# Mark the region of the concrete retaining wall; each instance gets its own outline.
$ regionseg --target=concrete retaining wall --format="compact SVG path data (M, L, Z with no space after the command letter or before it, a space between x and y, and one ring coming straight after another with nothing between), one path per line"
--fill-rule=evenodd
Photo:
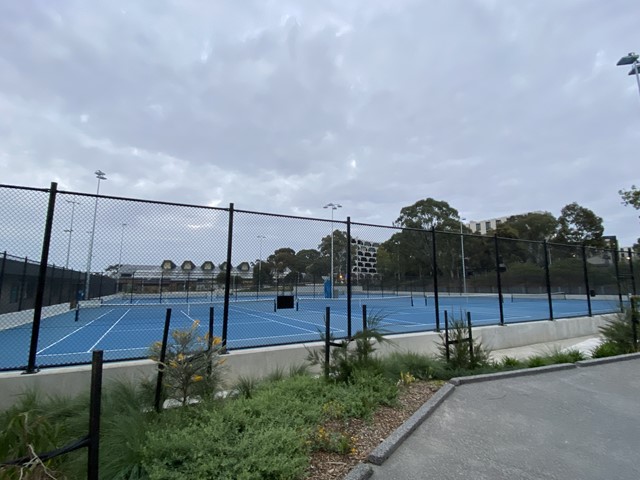
M496 350L548 342L597 334L599 326L604 325L608 319L613 318L615 314L514 324L504 326L487 326L474 328L474 337L481 339L485 347ZM9 407L20 393L36 388L44 393L74 395L87 390L90 383L90 366L78 366L46 369L35 374L25 375L20 372L0 372L0 410ZM279 368L287 370L305 362L309 349L322 348L322 343L314 343L233 351L227 357L225 378L230 385L240 376L264 377ZM401 351L425 354L435 354L440 340L438 334L433 332L389 336L392 343L381 344L378 351L383 355L395 351ZM115 379L127 379L135 381L155 375L157 365L149 360L140 360L107 364L103 375L105 382Z

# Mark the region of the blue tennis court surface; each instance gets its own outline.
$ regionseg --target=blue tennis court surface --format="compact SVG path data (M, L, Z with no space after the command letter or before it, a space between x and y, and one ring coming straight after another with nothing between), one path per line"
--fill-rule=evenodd
M146 298L123 303L124 299L116 299L80 308L78 312L69 310L42 319L37 352L37 366L47 366L89 363L93 349L102 349L106 360L119 360L148 357L150 344L161 340L167 308L171 308L171 330L190 328L195 320L200 320L199 331L203 336L207 333L211 308L214 316L214 335L222 336L223 304L221 300L185 303L185 299L172 298L170 303L158 303L158 299ZM318 341L324 328L326 307L330 306L332 335L336 338L347 337L347 302L343 299L308 298L300 297L292 309L275 309L275 299L230 301L227 340L229 350L271 345ZM434 299L422 297L385 297L370 298L353 296L352 305L352 334L362 328L362 306L366 305L369 318L376 317L385 333L392 334L434 330L436 326ZM441 319L445 310L459 318L467 311L471 312L473 324L477 326L499 323L499 304L496 296L470 297L443 296L438 300ZM0 331L0 369L18 369L26 366L31 334L31 324L25 324ZM549 306L545 298L524 298L506 297L503 302L504 323L524 322L549 318ZM571 317L588 315L587 299L552 298L554 318ZM618 302L613 300L592 300L592 314L608 313L620 310Z

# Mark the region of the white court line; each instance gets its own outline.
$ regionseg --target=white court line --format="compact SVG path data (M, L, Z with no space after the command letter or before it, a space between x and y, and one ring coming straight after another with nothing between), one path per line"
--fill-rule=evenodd
M237 344L242 342L260 340L273 339L277 339L289 337L294 337L298 338L304 334L289 334L287 335L283 335L264 337L253 337L228 340L228 344ZM337 329L338 332L343 332L344 330ZM312 341L316 342L321 340L317 339Z
M130 309L128 309L108 330L99 338L97 342L92 345L86 353L90 353L95 347L112 329L129 313Z
M79 331L113 311L113 309L112 309L100 316L84 325L80 327L53 343L44 348L37 352L37 354L41 354L40 353L57 344Z
M280 322L269 317L263 315L259 315L252 313L249 311L241 311L242 314L256 317L261 319L264 321L277 323L299 329L309 332L316 332L318 330L312 331L283 322ZM269 315L276 316L280 318L283 318L289 321L308 324L315 327L323 327L325 324L320 324L303 320L302 319L292 318L281 315L274 313L269 313ZM341 315L346 317L346 314Z

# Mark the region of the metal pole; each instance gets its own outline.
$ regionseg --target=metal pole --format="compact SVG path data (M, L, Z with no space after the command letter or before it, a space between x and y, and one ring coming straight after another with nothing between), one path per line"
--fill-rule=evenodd
M71 247L71 243L73 228L75 208L75 204L76 205L81 203L71 200L66 200L67 203L71 203L72 207L70 225L69 229L64 231L69 233L68 245L67 248L66 261L65 268L69 268L70 251Z
M463 292L466 297L467 292L466 279L466 268L465 263L464 244L463 225L461 220L460 227L461 249L461 262L462 266L463 288ZM460 219L463 220L465 219Z
M94 350L92 356L90 404L88 444L88 461L87 476L88 480L99 480L99 461L100 425L101 403L103 363L103 350Z
M347 283L347 336L350 340L352 336L352 307L351 302L352 298L351 261L351 218L347 216L347 261L346 275Z
M628 257L630 273L632 288L632 292L635 297L637 295L636 288L635 278L633 266L633 253L630 247L628 250Z
M18 311L22 311L23 302L23 298L25 295L25 288L27 271L28 259L29 258L25 257L23 265L23 270L21 278L20 285L18 303Z
M89 299L89 295L92 258L94 241L96 221L97 215L98 199L100 187L100 180L106 180L105 173L99 170L94 172L98 180L97 185L97 189L94 210L93 220L93 224L91 232L89 250L87 262L86 272L85 287L85 294L84 299L87 300Z
M591 300L589 279L587 262L586 247L584 242L581 247L582 253L582 258L584 278L585 285L587 298L588 314L590 316L592 316L592 309Z
M640 93L640 77L638 65L639 65L638 61L635 61L633 65L634 67L635 75L638 87L639 95Z
M331 298L335 297L334 296L334 227L333 223L334 217L334 210L332 207L331 212L331 257L330 266L331 264L330 270Z
M5 250L3 253L1 266L0 269L0 307L2 303L2 293L4 280L4 276L6 265L7 252Z
M124 232L125 228L127 225L127 223L122 223L121 235L119 251L118 268L118 283L120 282L122 266L122 256L123 248Z
M51 236L55 207L55 203L57 190L57 183L52 182L49 193L49 200L40 260L38 280L37 284L30 346L28 363L26 373L30 374L36 372L36 355L38 344L45 282L48 258Z
M554 320L553 313L553 307L551 291L550 272L549 270L550 260L548 245L546 240L543 241L544 249L545 271L545 278L547 293L549 309L549 320Z
M624 311L624 306L622 293L620 277L619 268L619 255L617 241L615 247L613 250L613 256L615 268L615 272L619 303L620 311Z
M231 267L232 251L233 229L234 204L230 202L229 207L228 238L225 279L225 289L224 296L223 315L222 336L222 340L221 342L222 348L226 350L227 344L228 325L229 317L229 299L231 283Z
M499 304L499 316L500 314L499 323L500 325L504 325L504 313L503 302L504 300L502 291L501 276L501 266L499 248L499 243L498 239L497 234L494 234L494 240L496 259L496 266L497 284Z
M258 271L259 269L258 280L258 295L257 295L259 298L261 287L261 276L262 254L262 249L263 241L266 237L262 235L258 235L259 241L259 266Z
M438 275L437 258L436 235L435 226L432 230L432 262L433 272L434 294L435 317L436 325L436 332L440 331L439 301L438 288Z

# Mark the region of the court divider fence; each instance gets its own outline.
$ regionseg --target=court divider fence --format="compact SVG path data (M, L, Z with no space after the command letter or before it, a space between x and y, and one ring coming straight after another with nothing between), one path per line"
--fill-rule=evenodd
M439 329L442 306L462 297L494 313L495 323L509 323L508 306L520 302L542 302L549 308L531 321L604 313L592 304L603 297L610 301L609 312L622 308L628 294L636 294L637 255L629 249L622 251L612 238L595 245L568 245L476 234L465 229L442 231L369 224L347 220L324 219L241 210L232 205L222 208L61 191L54 182L47 188L0 185L0 342L0 370L24 369L30 374L42 367L88 363L89 352L102 347L106 361L148 357L148 346L157 341L167 306L183 305L174 323L178 329L214 308L223 315L215 330L227 350L317 340L325 325L325 306L339 307L333 315L341 320L340 335L349 339L363 324L353 320L353 305L371 308L377 299L405 298L429 311L429 319L403 326L405 332ZM79 339L79 332L92 333L70 353L60 348ZM268 333L274 323L293 325L286 335ZM113 331L121 331L120 344L105 344ZM109 310L118 313L111 322L100 321ZM133 336L146 346L129 346ZM567 300L576 300L572 309L565 308Z

